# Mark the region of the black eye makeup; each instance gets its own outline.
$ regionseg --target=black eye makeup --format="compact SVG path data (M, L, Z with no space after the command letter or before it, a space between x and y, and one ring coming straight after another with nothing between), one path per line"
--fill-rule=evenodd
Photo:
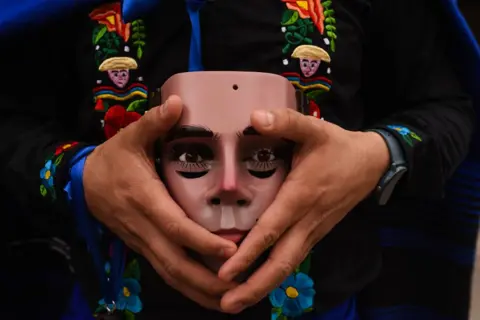
M277 169L284 161L283 152L280 152L272 148L261 148L252 151L251 155L243 160L249 173L253 176L260 179L265 179L270 177L274 175Z
M186 143L176 143L171 149L169 153L169 161L173 163L175 171L184 178L190 179L194 179L202 177L208 173L212 166L212 162L214 158L214 154L213 151L209 145L202 143L195 143L190 142Z

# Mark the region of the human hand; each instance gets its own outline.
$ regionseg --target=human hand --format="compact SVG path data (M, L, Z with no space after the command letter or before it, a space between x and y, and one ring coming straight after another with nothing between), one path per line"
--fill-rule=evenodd
M182 102L179 97L173 96L162 106L151 109L141 119L127 127L98 147L88 156L84 169L84 182L85 198L90 211L99 221L116 234L131 248L143 255L151 264L166 283L206 308L219 310L220 296L234 285L230 281L222 281L212 272L188 257L182 245L204 255L228 258L236 251L236 244L211 233L189 219L170 197L168 192L159 178L155 169L154 142L161 137L179 120L182 110Z
M297 143L292 162L292 168L273 203L265 212L243 242L237 252L219 269L219 277L226 281L233 279L237 274L246 269L268 248L273 246L269 258L246 282L226 293L222 298L221 307L225 312L236 313L256 303L281 284L303 260L315 244L319 241L361 201L371 193L389 166L389 151L381 136L372 132L356 132L345 130L333 124L287 109L279 109L269 112L255 112L252 116L252 124L258 132L264 135L288 139Z

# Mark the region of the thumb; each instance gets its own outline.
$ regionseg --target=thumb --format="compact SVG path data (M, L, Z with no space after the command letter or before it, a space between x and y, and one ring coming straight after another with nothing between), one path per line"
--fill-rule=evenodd
M321 121L312 121L311 117L306 116L292 109L284 108L286 109L264 110L260 110L252 112L251 121L252 125L260 134L290 140L299 143L304 143L314 137L318 140L324 136L323 127Z
M164 103L163 105L152 108L147 112L137 121L133 123L124 130L124 134L132 145L137 146L143 146L147 147L153 145L155 141L167 134L167 132L179 121L183 107L183 103L180 97L176 96L170 96Z

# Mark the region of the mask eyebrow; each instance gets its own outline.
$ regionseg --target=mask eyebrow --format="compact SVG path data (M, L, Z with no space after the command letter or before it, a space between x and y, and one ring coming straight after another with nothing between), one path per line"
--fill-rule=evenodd
M170 142L174 140L180 139L191 138L206 138L217 139L218 135L208 128L203 126L193 125L186 125L180 126L175 127L168 133L166 138L166 142Z
M252 127L254 126L248 126L241 132L237 132L237 134L239 137L244 136L260 136L261 134Z

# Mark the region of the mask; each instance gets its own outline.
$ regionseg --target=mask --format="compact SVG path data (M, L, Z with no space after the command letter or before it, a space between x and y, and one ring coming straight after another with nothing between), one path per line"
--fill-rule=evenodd
M286 176L290 161L291 143L280 139L275 139L260 135L251 127L250 120L251 113L257 109L297 108L297 101L295 89L285 78L272 74L248 72L194 72L174 75L161 87L161 96L165 98L171 95L179 95L184 103L184 109L178 125L171 131L162 144L161 170L163 179L173 198L191 219L210 231L236 243L240 242L272 202Z

